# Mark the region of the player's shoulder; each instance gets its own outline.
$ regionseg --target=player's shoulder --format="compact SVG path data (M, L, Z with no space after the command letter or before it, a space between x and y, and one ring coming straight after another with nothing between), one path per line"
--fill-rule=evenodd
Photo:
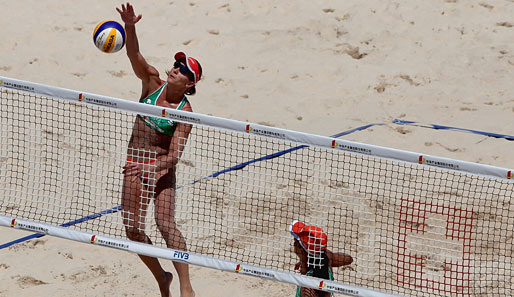
M193 111L192 107L190 103L186 98L186 101L184 105L181 110L190 112L194 112Z

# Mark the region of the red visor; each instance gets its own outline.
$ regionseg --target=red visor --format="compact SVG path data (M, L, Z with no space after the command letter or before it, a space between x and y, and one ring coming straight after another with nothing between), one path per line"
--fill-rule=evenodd
M177 52L174 57L176 61L181 60L185 60L187 68L193 73L194 79L194 83L196 84L200 79L200 75L199 64L197 60L191 57L187 57L185 53L183 52Z
M311 254L321 253L320 252L326 249L327 241L327 235L321 228L314 226L308 226L301 222L295 220L290 226L289 230L294 237L300 244L304 250Z

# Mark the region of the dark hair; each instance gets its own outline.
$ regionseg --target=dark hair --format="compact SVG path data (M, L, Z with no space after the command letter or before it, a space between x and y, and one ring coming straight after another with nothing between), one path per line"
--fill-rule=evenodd
M329 280L330 279L329 272L329 260L326 251L323 251L320 259L312 259L315 261L312 263L308 263L308 268L312 269L313 271L313 275L311 276ZM318 297L324 297L324 296L326 292L320 291L321 290L316 290Z
M196 84L192 86L192 87L185 91L185 94L188 95L194 95L196 92L196 87L195 89ZM202 68L199 62L197 60L199 72L199 76L198 81L202 78Z

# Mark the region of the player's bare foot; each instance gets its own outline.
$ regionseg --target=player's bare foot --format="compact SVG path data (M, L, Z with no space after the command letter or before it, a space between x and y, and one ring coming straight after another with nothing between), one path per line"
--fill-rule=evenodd
M166 271L164 281L161 283L159 283L160 293L161 291L161 297L171 297L170 286L173 279L173 277L172 273Z

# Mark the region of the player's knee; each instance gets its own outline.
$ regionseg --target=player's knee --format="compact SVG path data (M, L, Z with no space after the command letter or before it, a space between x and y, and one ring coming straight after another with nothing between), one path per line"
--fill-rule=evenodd
M172 220L167 220L165 219L159 220L157 218L156 222L157 228L161 231L168 230L172 230L176 229L176 225L174 221Z
M178 235L179 230L178 232L177 226L174 220L170 220L170 218L166 218L168 219L156 219L156 224L158 229L164 237L170 238L175 236Z
M157 213L155 214L155 218L156 224L159 229L166 229L175 228L175 220L174 216L170 215L169 213L161 212L162 213Z

